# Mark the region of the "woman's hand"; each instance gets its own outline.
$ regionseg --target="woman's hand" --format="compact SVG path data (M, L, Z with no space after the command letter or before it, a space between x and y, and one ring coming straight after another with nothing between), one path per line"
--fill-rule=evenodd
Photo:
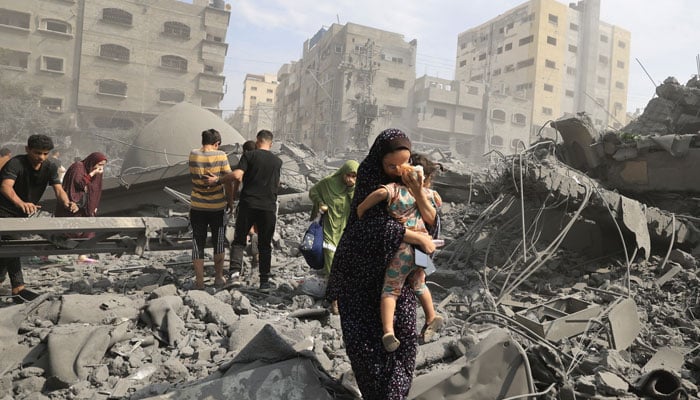
M426 233L413 231L411 230L406 230L404 236L404 242L415 245L419 247L423 251L428 254L431 254L435 251L436 247L430 235Z
M408 189L411 194L415 197L422 191L422 186L423 178L422 174L418 173L406 172L408 173L403 173L401 177L404 184Z

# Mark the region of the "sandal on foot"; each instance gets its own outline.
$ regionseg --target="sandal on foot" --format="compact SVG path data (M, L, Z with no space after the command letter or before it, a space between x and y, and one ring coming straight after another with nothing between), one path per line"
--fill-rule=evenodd
M444 324L444 318L438 315L429 323L424 326L421 331L421 337L424 343L430 342L434 335L442 329Z
M383 335L382 339L383 345L386 351L389 352L393 352L397 350L400 345L400 342L393 333L387 333Z

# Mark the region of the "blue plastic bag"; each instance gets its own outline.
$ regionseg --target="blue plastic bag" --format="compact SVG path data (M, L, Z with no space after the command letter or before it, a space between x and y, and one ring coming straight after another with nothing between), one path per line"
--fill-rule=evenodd
M324 264L323 255L323 234L322 219L314 219L306 231L298 248L308 265L313 269L322 269Z

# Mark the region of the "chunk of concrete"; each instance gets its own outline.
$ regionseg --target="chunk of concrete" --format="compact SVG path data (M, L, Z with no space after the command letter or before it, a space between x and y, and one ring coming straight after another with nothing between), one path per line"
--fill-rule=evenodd
M409 393L408 399L493 399L530 394L534 392L531 382L533 381L526 368L526 356L520 345L503 329L496 329L470 350L467 355L456 360L446 368L428 373L415 378Z
M207 322L213 322L221 325L228 326L234 323L238 318L230 305L226 304L212 296L206 292L201 290L192 290L187 292L184 302L193 309L195 316L201 320Z
M610 342L611 347L617 350L623 350L628 348L634 341L639 334L642 328L638 313L636 304L633 299L628 298L623 300L612 308L608 315L610 331Z
M105 326L92 326L80 324L71 324L54 327L48 337L48 349L49 369L46 374L51 378L52 387L67 387L80 380L86 380L91 370L91 366L100 363L110 345L110 335L111 327Z

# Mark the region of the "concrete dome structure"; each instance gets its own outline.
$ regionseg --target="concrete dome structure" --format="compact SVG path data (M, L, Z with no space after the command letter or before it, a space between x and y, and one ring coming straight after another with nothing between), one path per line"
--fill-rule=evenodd
M192 149L201 147L201 131L212 128L218 130L222 137L222 144L228 144L243 143L245 140L238 131L212 112L190 103L183 102L172 107L147 124L142 130L125 156L122 165L122 174L128 174L154 168L168 166L187 161L189 154Z

